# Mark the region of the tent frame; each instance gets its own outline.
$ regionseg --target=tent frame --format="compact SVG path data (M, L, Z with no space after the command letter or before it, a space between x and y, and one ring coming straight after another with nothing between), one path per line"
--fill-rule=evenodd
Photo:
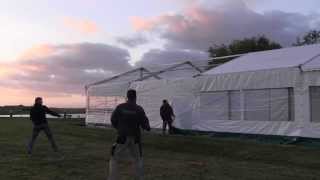
M151 78L153 76L157 76L164 73L175 69L176 68L180 67L184 65L188 65L192 67L194 69L200 73L203 73L203 71L195 65L189 61L186 61L181 63L175 64L169 67L156 72L150 73L150 75L148 76L142 77L136 80L137 81L141 81Z
M188 65L195 70L200 73L191 77L195 77L200 75L207 70L202 70L190 61L184 61L184 62L176 64L174 64L171 66L155 72L153 72L144 67L140 67L123 73L106 79L89 84L85 86L86 89L92 86L103 84L117 79L121 77L129 75L136 72L140 71L140 77L137 79L132 81L141 81L146 80L152 77L153 77L159 80L160 79L162 79L159 75L164 73L175 69L184 65ZM232 55L220 57L216 57L208 59L209 61L212 60L217 60L230 58L235 57L235 58L238 57L245 55L246 54L235 54L237 55ZM209 67L213 68L220 65L221 64L215 64L217 65L212 65ZM144 76L144 73L150 74L145 76Z
M93 86L103 84L117 79L121 77L126 76L133 73L138 72L140 72L140 78L143 78L143 73L145 72L153 75L150 76L153 77L157 79L162 79L159 76L151 74L153 73L147 69L143 67L139 67L141 68L137 68L123 73L106 79L92 83L85 86L87 88L91 86Z
M133 73L140 72L140 77L137 79L130 81L132 82L143 81L153 77L158 80L163 79L158 75L160 75L166 72L171 71L177 68L185 65L189 65L192 68L198 72L198 74L191 76L194 77L201 76L203 72L207 70L203 70L198 67L190 61L185 61L181 63L174 64L171 66L155 72L153 72L144 67L140 67L120 74L109 78L85 85L86 105L86 110L90 109L89 108L90 101L89 94L89 87L107 83L120 78L124 76L127 76ZM222 57L218 57L210 58L209 61L212 60L217 60L229 58L234 57L239 57L245 54L238 54L236 55L226 56ZM212 65L211 64L210 69L218 66L221 64L215 64L217 65ZM143 76L145 72L147 75ZM88 112L85 113L88 114Z

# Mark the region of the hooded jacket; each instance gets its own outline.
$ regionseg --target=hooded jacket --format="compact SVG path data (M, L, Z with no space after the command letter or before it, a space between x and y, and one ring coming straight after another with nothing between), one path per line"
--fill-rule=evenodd
M48 124L47 123L46 114L49 114L58 117L60 117L61 116L57 113L53 111L52 111L47 107L43 105L37 104L36 104L31 108L30 113L30 118L32 121L34 125Z
M141 136L141 128L145 130L150 131L150 128L149 121L145 113L143 108L135 103L131 102L127 102L117 106L115 110L113 112L111 118L111 123L114 128L117 129L118 135L118 137L117 142L122 144L126 142L126 137L135 137L136 143L140 142Z
M160 111L160 115L163 121L172 121L172 116L174 116L174 113L172 107L167 103L165 103L161 106Z

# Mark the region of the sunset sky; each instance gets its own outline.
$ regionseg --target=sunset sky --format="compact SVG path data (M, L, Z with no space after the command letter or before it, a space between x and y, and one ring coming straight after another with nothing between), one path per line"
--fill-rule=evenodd
M47 105L62 107L84 107L84 85L120 73L129 69L136 63L140 65L147 64L159 64L177 61L183 59L207 59L206 51L210 45L228 43L233 40L263 34L285 46L289 46L295 41L296 37L311 29L320 29L320 0L171 0L70 0L0 0L0 93L0 105L11 105L18 104L31 105L35 96L43 96Z

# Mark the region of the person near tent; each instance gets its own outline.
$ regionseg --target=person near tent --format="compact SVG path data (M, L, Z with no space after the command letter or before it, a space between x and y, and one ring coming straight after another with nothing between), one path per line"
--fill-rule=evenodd
M41 131L44 131L47 137L50 142L52 147L55 152L58 152L58 148L53 137L52 133L50 129L46 118L46 114L49 114L57 117L61 117L59 114L51 110L43 104L43 100L41 97L37 97L33 106L30 111L30 118L33 123L33 129L32 136L27 148L28 154L32 155L32 152L33 146L37 137Z
M164 98L163 103L160 109L160 115L163 121L163 125L162 132L164 136L166 132L166 128L168 125L169 130L168 130L170 135L171 134L173 133L173 128L172 124L175 118L175 115L173 109L170 105L166 99L165 100Z
M109 163L109 180L115 180L119 179L119 169L118 164L119 160L125 156L124 152L129 152L129 154L132 158L134 162L135 170L135 175L136 179L141 180L143 179L143 165L142 156L141 133L141 128L146 131L150 131L149 121L142 107L136 104L136 100L137 98L135 90L131 89L127 91L127 102L122 104L118 105L111 115L111 123L113 127L117 130L117 138L116 143L112 146L111 153L111 157Z

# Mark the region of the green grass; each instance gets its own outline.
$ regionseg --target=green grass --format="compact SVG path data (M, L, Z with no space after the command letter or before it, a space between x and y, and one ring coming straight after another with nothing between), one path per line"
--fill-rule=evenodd
M264 180L281 180L296 180L320 179L320 148L298 146L261 143L251 140L231 138L212 138L204 136L167 136L163 137L156 134L145 134L144 139L145 180L209 180L213 179L222 180L249 180L253 179ZM114 130L87 128L78 125L80 121L50 121L50 125L59 146L64 155L63 159L53 152L44 134L40 135L36 143L33 156L28 157L25 146L31 134L31 122L25 119L18 119L10 120L2 117L0 131L0 180L101 180L105 180L107 175L107 162L109 158L110 147L114 140ZM122 166L122 179L132 179L131 174L132 170L129 162L125 162Z

